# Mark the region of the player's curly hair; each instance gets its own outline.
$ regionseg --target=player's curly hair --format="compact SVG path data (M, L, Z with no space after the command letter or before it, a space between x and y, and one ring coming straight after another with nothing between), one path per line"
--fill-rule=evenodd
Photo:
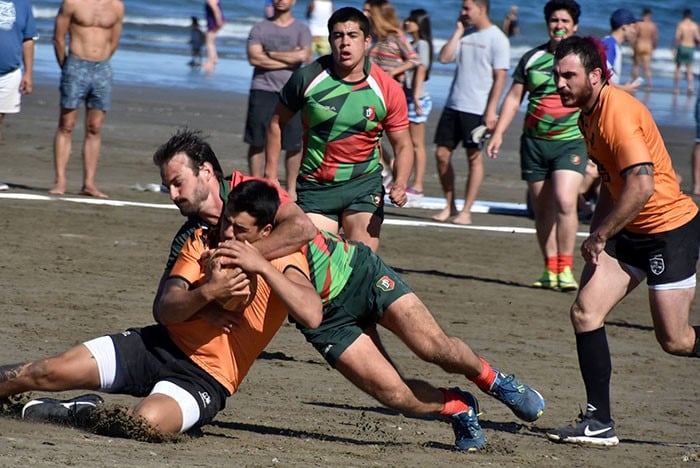
M160 168L166 164L177 154L182 153L186 154L195 175L199 174L199 170L205 162L209 162L212 166L214 172L218 179L224 179L223 171L219 162L211 147L205 140L200 130L192 130L185 127L180 129L166 142L159 147L155 152L153 156L153 161L156 166Z

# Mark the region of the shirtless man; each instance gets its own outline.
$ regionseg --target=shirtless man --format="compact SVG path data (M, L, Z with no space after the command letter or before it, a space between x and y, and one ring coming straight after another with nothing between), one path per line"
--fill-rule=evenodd
M688 85L687 89L689 94L694 93L694 80L692 68L693 55L696 45L700 43L700 31L697 23L691 19L691 10L686 8L683 12L683 19L677 24L674 39L675 57L676 67L674 77L674 93L679 92L680 71L681 65L685 65L686 77Z
M642 14L642 21L637 23L637 35L633 47L634 54L633 57L632 80L635 80L639 75L639 66L643 68L646 81L646 89L649 90L652 84L651 75L651 60L654 49L657 47L658 39L658 28L651 18L652 14L650 9L644 8Z
M49 193L60 195L66 191L66 170L70 156L73 130L77 121L80 105L84 101L86 106L85 137L82 150L84 167L83 182L80 194L101 198L108 197L95 186L95 176L100 152L101 138L100 133L106 112L110 108L112 72L109 60L116 50L122 30L124 6L120 0L64 0L55 19L53 42L57 61L62 70L60 86L61 97L59 122L54 141L55 184ZM70 38L66 51L66 38L68 34Z

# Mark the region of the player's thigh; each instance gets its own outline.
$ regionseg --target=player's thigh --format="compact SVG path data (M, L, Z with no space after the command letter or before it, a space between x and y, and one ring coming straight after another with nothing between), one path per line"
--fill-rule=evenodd
M51 389L60 390L77 388L88 389L98 389L100 386L100 377L97 362L91 352L84 344L80 344L56 356L51 357L39 362L38 366L46 381L53 388L44 388L51 391Z
M563 208L575 209L578 200L579 190L583 181L583 173L566 169L568 170L556 170L552 172L551 179L553 195L557 205Z
M377 397L405 386L401 376L374 341L366 333L362 333L339 357L335 365L336 369L347 379L359 388L371 395Z
M385 310L379 323L397 336L415 353L422 357L433 354L437 349L446 344L449 339L432 314L416 294L411 292L403 295L390 304Z
M318 229L326 231L334 234L338 234L339 230L339 225L338 220L316 213L307 213L307 215Z
M687 329L689 321L691 304L695 296L695 287L690 288L662 290L649 289L649 300L653 322L656 334L660 341L667 341L677 337L682 336L683 332Z
M640 283L627 271L619 261L604 251L600 253L598 265L585 264L581 279L581 286L575 303L579 311L574 317L575 322L579 321L580 328L575 324L578 332L589 331L599 328L603 325L605 318L615 305Z
M364 243L374 251L378 248L382 222L382 218L375 213L369 212L348 211L343 214L342 221L343 230L346 238Z

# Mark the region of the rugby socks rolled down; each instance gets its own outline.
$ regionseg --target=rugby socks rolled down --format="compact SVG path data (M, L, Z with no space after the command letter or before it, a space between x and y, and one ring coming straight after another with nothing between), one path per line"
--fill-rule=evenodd
M482 391L489 392L496 378L497 374L496 372L487 361L482 358L480 358L482 365L482 370L480 374L469 379L478 386Z
M460 394L454 391L444 388L439 389L443 394L445 402L443 408L440 412L440 416L450 416L467 411L469 410L469 406L464 400Z

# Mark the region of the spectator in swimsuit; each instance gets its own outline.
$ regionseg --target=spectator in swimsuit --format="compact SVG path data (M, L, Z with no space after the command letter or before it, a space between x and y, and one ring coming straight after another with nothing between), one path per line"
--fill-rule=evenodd
M685 9L683 13L683 18L677 25L674 38L675 56L676 66L674 76L674 93L678 93L679 87L681 66L685 66L686 77L688 85L688 94L694 93L694 80L692 66L693 57L696 45L700 44L700 31L697 23L690 18L692 14L690 9Z
M632 79L633 81L640 76L639 69L642 66L646 81L646 89L649 90L652 84L651 67L651 60L653 52L656 49L658 41L658 28L651 18L652 14L650 9L645 8L642 13L642 20L637 23L637 35L633 45L633 58Z
M209 72L212 72L218 62L218 55L216 47L216 37L217 33L224 24L225 20L220 0L206 0L205 7L205 12L207 23L206 43L207 55L207 60L202 67Z

